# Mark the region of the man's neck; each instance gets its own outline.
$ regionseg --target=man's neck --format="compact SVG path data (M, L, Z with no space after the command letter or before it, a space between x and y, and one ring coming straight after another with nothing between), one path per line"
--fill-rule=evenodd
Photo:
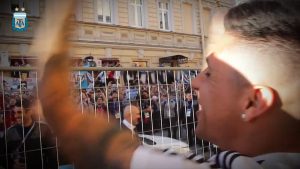
M276 118L266 117L263 121L257 121L252 124L248 123L245 130L240 130L239 137L233 140L224 148L240 152L240 153L245 154L251 156L255 156L268 153L281 152L300 152L300 144L299 146L300 138L299 134L300 130L300 122L295 119L290 118L286 113L278 112ZM246 133L248 134L241 134Z
M31 118L30 120L24 121L23 124L24 127L29 127L33 124L33 120Z

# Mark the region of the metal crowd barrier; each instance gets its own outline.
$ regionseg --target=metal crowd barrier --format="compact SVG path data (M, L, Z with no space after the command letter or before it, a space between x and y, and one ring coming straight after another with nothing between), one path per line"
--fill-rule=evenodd
M170 68L164 67L150 68L130 67L132 68L112 67L91 67L87 68L81 67L75 67L70 74L70 84L72 87L71 98L73 98L74 104L84 115L88 114L105 118L109 121L117 121L116 125L123 126L123 110L126 105L131 104L138 106L140 109L140 119L135 131L145 146L161 149L169 148L178 153L194 152L202 155L207 158L213 155L218 150L215 146L201 139L197 139L194 133L196 126L196 117L194 114L198 105L196 93L192 90L191 83L192 79L200 72L196 69L188 68ZM36 68L24 67L0 67L0 78L1 82L0 89L0 113L1 163L0 167L6 168L12 157L17 154L22 155L23 160L30 157L30 152L39 151L42 166L48 165L43 158L43 153L48 150L55 150L55 160L56 166L62 168L71 163L63 159L62 153L60 153L59 141L54 136L55 143L50 146L44 146L41 125L45 123L40 107L36 105L32 107L35 113L32 120L39 122L39 141L35 141L35 146L19 143L16 150L11 150L13 140L11 130L17 125L21 126L21 134L19 139L26 142L31 133L24 125L25 115L23 112L21 122L17 119L13 108L16 103L25 99L34 102L38 95L39 89L38 81L41 76Z

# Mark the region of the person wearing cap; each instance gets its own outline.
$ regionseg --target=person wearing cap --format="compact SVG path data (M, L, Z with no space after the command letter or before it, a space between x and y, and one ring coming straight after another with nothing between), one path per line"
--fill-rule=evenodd
M69 153L70 158L74 160L84 168L101 168L144 169L207 169L211 168L252 169L300 169L300 106L299 102L300 96L300 40L300 0L254 0L235 6L225 13L213 19L212 32L206 59L207 64L200 74L192 81L192 86L198 95L199 109L196 114L198 120L195 132L196 136L209 141L217 145L223 150L230 150L220 152L208 159L197 159L188 160L177 155L168 155L148 149L139 145L138 141L132 138L130 132L120 131L111 124L105 123L105 119L99 119L83 116L76 112L66 98L68 94L68 81L51 86L49 82L67 79L67 75L59 72L67 72L67 60L63 48L61 53L52 57L46 66L40 94L45 116L56 132L60 134L63 143ZM85 125L84 131L80 128Z

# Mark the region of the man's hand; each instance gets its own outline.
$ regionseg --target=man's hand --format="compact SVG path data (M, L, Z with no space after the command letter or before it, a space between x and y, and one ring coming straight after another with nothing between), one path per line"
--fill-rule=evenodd
M82 169L107 168L129 169L134 150L139 146L138 140L132 138L132 133L120 130L117 123L112 122L108 123L107 119L86 115L88 116L82 116L80 111L77 110L76 107L70 99L70 90L69 75L70 67L68 53L70 43L68 40L70 21L68 17L64 17L64 25L55 25L58 31L52 34L51 41L55 41L58 43L51 43L51 49L42 54L50 57L43 68L44 73L39 86L39 96L42 106L43 112L47 121L57 135L63 149L70 161L74 161L76 168ZM67 7L65 11L61 11L63 16L70 16L74 8ZM55 10L50 8L46 8L46 13L51 13L51 10ZM60 4L60 1L54 0L53 2ZM56 19L50 15L50 20ZM44 42L50 39L44 38ZM53 22L54 24L58 22Z

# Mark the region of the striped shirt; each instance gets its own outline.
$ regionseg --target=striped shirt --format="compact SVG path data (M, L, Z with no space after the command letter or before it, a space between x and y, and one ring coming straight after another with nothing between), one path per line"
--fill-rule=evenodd
M191 154L185 155L187 156L178 155L170 150L158 151L153 150L146 147L140 146L134 153L133 157L131 161L131 169L300 169L300 153L273 153L259 156L255 157L250 157L231 151L224 151L217 154L213 156L209 159L205 160L202 155Z

